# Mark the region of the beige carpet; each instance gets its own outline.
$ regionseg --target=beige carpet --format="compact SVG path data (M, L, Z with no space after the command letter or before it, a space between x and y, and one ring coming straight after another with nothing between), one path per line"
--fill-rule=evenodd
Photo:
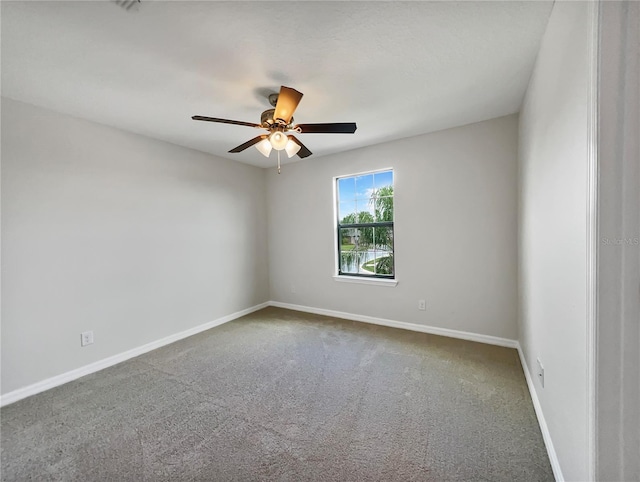
M554 480L516 350L273 308L266 309L116 366L1 409L1 480L92 480L323 481L541 481Z

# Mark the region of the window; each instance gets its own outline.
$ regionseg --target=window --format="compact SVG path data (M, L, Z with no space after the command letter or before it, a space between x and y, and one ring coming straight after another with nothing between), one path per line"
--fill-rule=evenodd
M337 178L336 183L337 267L338 275L394 279L394 251L393 247L394 229L394 201L393 170L384 170Z

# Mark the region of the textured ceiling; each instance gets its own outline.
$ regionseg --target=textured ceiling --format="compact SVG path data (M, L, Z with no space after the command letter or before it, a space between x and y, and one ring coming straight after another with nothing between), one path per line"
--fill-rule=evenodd
M357 121L356 134L305 134L298 136L314 154L306 163L320 156L518 112L552 6L552 1L518 2L243 2L144 1L128 11L112 2L2 2L2 95L8 97L257 166L268 167L275 165L275 150L268 159L252 148L235 155L226 152L261 132L247 127L191 121L192 114L260 123L260 112L270 107L266 96L284 84L305 93L294 118L299 123Z

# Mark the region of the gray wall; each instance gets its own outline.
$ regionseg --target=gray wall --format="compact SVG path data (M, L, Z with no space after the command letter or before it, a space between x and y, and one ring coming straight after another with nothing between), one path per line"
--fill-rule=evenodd
M268 300L265 191L264 170L251 167L3 98L2 112L2 393L8 392L199 325ZM96 344L80 348L80 332L93 329Z
M271 300L514 339L517 333L517 192L517 116L513 115L479 123L283 166L282 175L271 169L268 173L269 247ZM392 166L395 173L395 257L398 285L394 288L336 282L333 278L335 270L333 177ZM418 299L426 299L427 311L418 311Z
M600 117L599 162L600 166L598 271L599 279L598 313L597 394L598 399L597 422L598 443L597 480L640 481L640 208L640 2L602 2L600 32Z
M536 373L536 358L540 358L545 368L545 385L543 389L536 377L536 390L564 476L568 480L588 480L587 453L587 328L586 317L587 169L587 88L589 76L588 45L588 2L556 2L541 47L520 115L519 159L520 204L519 209L519 274L520 340L529 369Z

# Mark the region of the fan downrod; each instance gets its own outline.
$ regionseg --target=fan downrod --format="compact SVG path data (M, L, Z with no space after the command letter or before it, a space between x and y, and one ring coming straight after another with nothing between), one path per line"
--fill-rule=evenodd
M307 158L313 153L305 146L291 133L302 134L312 133L337 134L353 134L357 128L355 122L302 124L295 124L293 114L303 96L302 93L290 87L281 86L280 92L267 95L268 100L273 108L264 111L261 115L261 120L260 124L242 121L197 115L192 116L192 120L235 125L263 129L267 130L269 134L263 133L229 151L231 153L239 153L255 145L264 155L269 156L259 146L262 141L271 137L282 137L275 134L281 133L286 136L287 144L292 143L297 145L287 151L287 155L291 151L300 158ZM270 138L271 147L275 146ZM279 143L278 147L286 147Z
M279 97L279 93L273 93L268 95L268 100L271 106L276 107L278 98Z

